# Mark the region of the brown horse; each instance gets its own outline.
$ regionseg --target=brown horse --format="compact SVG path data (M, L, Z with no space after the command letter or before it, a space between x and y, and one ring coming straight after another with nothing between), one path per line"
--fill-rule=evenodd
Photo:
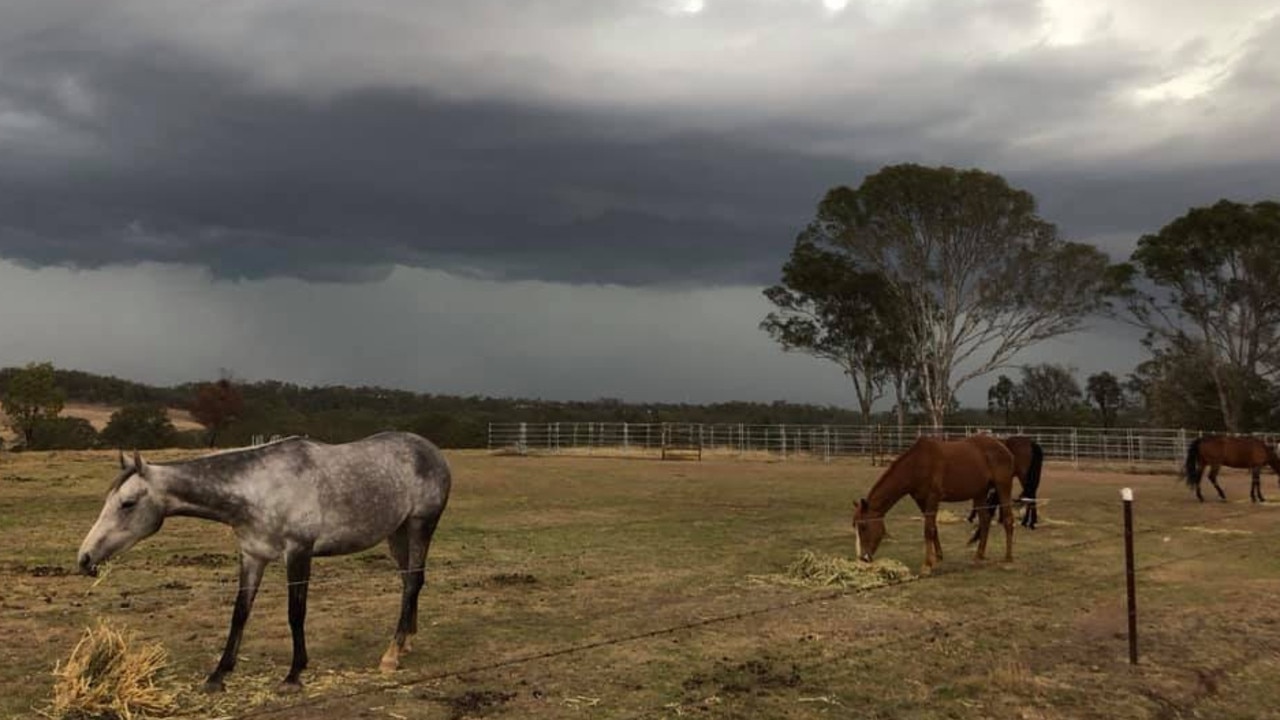
M1043 449L1033 438L1026 436L1011 436L1003 439L1004 443L1014 455L1014 475L1019 481L1022 491L1014 503L1025 507L1021 523L1025 527L1034 530L1038 521L1038 512L1036 504L1036 495L1040 484L1044 455ZM988 494L987 505L994 508L999 502L994 490ZM972 524L977 514L977 508L970 512L967 520ZM970 540L970 544L978 540L978 531L976 530Z
M972 501L979 517L979 543L974 561L984 559L992 515L986 500L988 491L995 487L1006 533L1006 562L1012 561L1013 531L1012 496L1013 456L1002 441L987 435L976 435L962 440L946 441L925 437L919 439L889 466L864 498L857 503L853 515L853 526L857 535L858 557L866 562L871 560L885 534L884 515L903 497L910 495L924 515L925 558L921 573L928 574L943 559L937 528L937 513L941 502Z
M1209 479L1218 493L1221 500L1226 501L1225 493L1219 484L1217 478L1221 466L1250 469L1251 481L1250 499L1254 502L1263 502L1260 477L1262 466L1268 466L1280 476L1280 458L1273 447L1260 439L1252 437L1207 436L1194 439L1188 446L1185 468L1185 479L1188 487L1193 488L1199 501L1204 501L1200 486L1204 467L1209 467Z

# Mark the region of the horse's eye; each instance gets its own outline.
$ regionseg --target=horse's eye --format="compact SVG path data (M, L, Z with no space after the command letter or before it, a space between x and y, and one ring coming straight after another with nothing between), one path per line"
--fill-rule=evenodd
M137 503L137 499L131 499L129 500L125 500L121 502L121 509L125 510L129 510L133 508Z

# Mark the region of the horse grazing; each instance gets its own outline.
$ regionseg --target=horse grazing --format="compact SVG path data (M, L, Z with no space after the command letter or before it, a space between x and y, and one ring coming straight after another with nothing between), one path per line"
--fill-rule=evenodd
M77 562L83 574L96 575L97 566L158 531L168 516L189 516L220 522L234 528L240 547L239 587L224 652L205 684L206 691L223 690L223 677L235 668L240 640L267 563L283 557L287 568L289 621L293 644L292 665L280 688L284 692L301 688L300 675L308 663L304 630L312 558L356 553L386 539L402 574L403 589L399 620L393 639L380 664L384 672L394 671L417 629L418 597L425 582L425 556L449 496L452 475L444 457L431 442L410 433L384 432L351 443L332 445L294 437L257 447L214 454L182 462L146 463L135 450L131 460L120 454L121 472L112 484L99 517L81 545Z
M1022 526L1034 530L1038 521L1038 512L1036 504L1036 494L1040 485L1044 454L1043 448L1033 439L1027 436L1011 436L1003 439L1004 443L1014 455L1014 475L1019 481L1022 491L1015 503L1025 507L1021 522ZM987 503L988 507L995 507L998 503L998 497L994 490L988 494ZM977 515L977 509L969 511L968 522L972 523ZM971 544L979 538L976 530L970 540Z
M1280 476L1280 461L1275 448L1260 439L1251 437L1207 436L1194 439L1188 447L1185 465L1185 479L1188 487L1193 488L1199 501L1204 501L1200 486L1204 468L1209 467L1209 479L1222 500L1226 500L1225 494L1217 479L1220 466L1249 469L1251 476L1250 500L1254 502L1263 502L1260 477L1262 466L1268 466Z
M924 516L925 558L921 573L928 574L943 559L936 518L940 502L972 501L979 518L979 541L975 562L984 558L993 511L986 501L988 491L995 488L1006 533L1006 562L1012 561L1013 536L1014 528L1011 502L1014 459L1012 453L999 439L986 435L976 435L962 440L946 441L925 437L919 439L889 466L864 498L858 501L852 516L857 538L857 554L864 562L871 560L885 534L884 516L901 498L910 495Z

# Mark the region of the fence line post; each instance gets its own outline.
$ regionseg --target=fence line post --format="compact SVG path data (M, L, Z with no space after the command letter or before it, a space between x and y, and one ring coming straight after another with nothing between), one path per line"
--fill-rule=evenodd
M1123 488L1121 492L1123 505L1127 599L1129 656L1131 665L1138 665L1136 594L1134 562L1133 537L1133 515L1132 511L1133 497L1133 492L1131 488Z

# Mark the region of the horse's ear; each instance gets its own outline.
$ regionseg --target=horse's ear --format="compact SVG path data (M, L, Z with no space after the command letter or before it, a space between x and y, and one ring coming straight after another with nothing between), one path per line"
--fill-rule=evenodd
M121 471L126 471L130 469L130 466L124 454L122 449L118 449L119 459L119 463Z
M133 466L139 476L146 477L147 471L147 466L145 462L142 458L138 450L135 449L133 455Z
M865 513L869 510L869 506L868 502L866 498L862 498L859 502L859 507L861 511Z

